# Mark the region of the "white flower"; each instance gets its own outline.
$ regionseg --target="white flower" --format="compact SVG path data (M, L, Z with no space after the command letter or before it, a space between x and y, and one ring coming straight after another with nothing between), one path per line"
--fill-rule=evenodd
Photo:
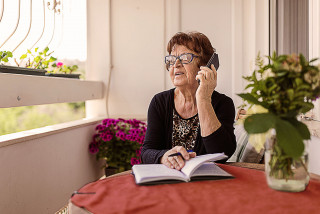
M260 152L264 147L264 145L266 141L266 139L270 137L272 133L271 132L272 129L269 129L267 132L258 134L250 134L249 137L248 141L255 149L259 154Z
M267 138L271 134L269 129L269 131L265 132L266 133L254 134L250 134L249 137L248 141L255 149L258 153L264 148L264 145ZM260 113L266 113L269 111L260 105L253 105L248 109L247 114L248 115Z
M262 73L262 79L264 80L268 78L269 77L274 77L275 75L272 71L272 69L270 68L266 70Z
M248 109L247 113L248 115L260 113L266 113L269 111L260 105L253 105Z

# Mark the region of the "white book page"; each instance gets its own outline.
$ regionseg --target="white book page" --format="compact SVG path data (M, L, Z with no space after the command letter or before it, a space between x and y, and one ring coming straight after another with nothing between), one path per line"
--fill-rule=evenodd
M166 180L177 180L188 181L187 177L182 173L178 170L172 169L162 164L141 164L137 165L134 165L132 168L137 183L142 183L155 181Z
M222 153L217 153L213 154L209 154L197 156L196 157L189 160L185 162L185 166L180 170L189 178L190 178L193 172L203 163L209 161L214 161L223 159L227 157L227 156Z
M204 163L193 172L192 177L199 176L225 176L227 177L232 176L232 175L222 169L214 163L212 162L207 162L209 163Z

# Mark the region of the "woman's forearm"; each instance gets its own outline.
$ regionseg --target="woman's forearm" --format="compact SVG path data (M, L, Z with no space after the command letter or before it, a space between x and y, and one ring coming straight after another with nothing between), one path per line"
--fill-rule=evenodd
M201 136L204 137L208 136L214 132L221 127L221 124L217 117L215 112L211 103L211 101L201 101L197 102L198 113L201 130Z

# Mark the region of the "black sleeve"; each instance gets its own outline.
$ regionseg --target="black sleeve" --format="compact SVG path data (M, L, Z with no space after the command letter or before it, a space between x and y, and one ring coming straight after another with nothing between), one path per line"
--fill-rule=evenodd
M164 108L161 108L160 101L155 95L151 101L148 111L147 124L147 129L143 146L141 152L141 157L142 163L147 164L160 163L160 159L168 149L165 148L165 138L166 134L165 129L165 112Z
M234 105L232 99L228 97L223 95L223 97L216 102L215 100L212 101L215 112L221 124L221 127L210 135L202 138L206 153L215 153L224 152L230 158L234 152L236 148L236 141L234 133L234 129L233 125L235 116L235 110Z

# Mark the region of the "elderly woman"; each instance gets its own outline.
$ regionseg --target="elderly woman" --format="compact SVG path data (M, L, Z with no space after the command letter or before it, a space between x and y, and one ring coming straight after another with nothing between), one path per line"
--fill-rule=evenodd
M179 170L184 166L184 161L199 155L224 152L229 157L234 153L236 146L233 124L235 116L235 109L232 99L227 96L216 91L217 81L217 72L212 64L211 68L205 67L214 50L209 40L204 34L197 32L183 33L179 32L171 38L167 46L167 50L169 55L165 57L165 62L172 82L175 88L156 94L151 101L148 111L148 126L142 150L142 163L161 163L171 168ZM181 152L181 156L168 157L169 155L177 152ZM191 150L194 152L187 152Z

